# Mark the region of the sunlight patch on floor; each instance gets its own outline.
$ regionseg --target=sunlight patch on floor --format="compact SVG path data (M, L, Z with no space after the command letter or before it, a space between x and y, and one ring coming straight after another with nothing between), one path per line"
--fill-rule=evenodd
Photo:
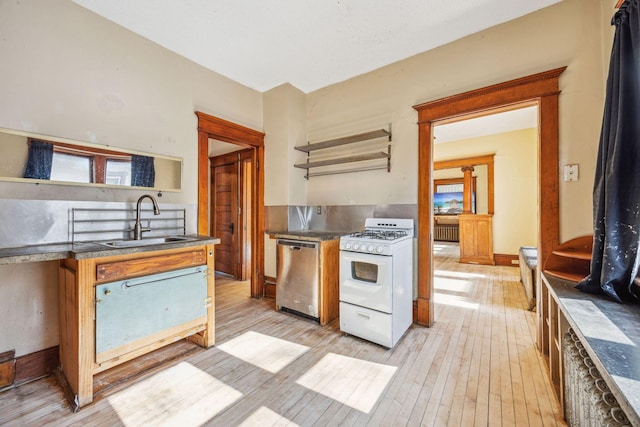
M329 353L297 380L296 383L314 391L365 413L369 413L383 392L393 376L397 368L393 366L384 365L332 353Z
M255 411L243 422L238 427L255 427L278 426L296 427L300 426L277 413L263 406L262 406Z
M246 362L272 373L276 373L310 349L305 346L252 331L249 331L241 335L217 346L218 349Z
M467 293L471 291L471 281L467 280L457 279L448 278L434 275L434 289L447 290L447 291L462 292Z
M479 309L479 304L467 301L467 298L454 295L447 294L435 292L434 295L434 303L439 304L454 306L462 308L473 309L475 310Z
M211 419L225 408L242 397L242 393L216 379L207 373L186 362L181 362L108 397L107 400L125 426L151 425L156 426L180 426L200 425Z
M446 245L434 243L433 248L433 252L440 252L448 249L449 247L450 246Z
M447 270L434 270L434 275L454 277L458 278L467 279L473 279L484 278L488 277L484 274L476 273L463 272L459 272Z

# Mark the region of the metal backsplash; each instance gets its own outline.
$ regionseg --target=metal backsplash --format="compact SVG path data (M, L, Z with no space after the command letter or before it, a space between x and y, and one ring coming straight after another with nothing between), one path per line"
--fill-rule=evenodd
M65 242L71 242L73 238L71 224L73 208L92 209L136 209L136 202L92 202L76 201L3 199L0 203L0 247L16 247L30 245ZM159 203L160 210L179 209L185 209L186 215L186 234L196 233L196 206L183 204L165 204ZM101 240L111 238L110 234L103 236L96 234L92 239ZM133 220L130 225L123 225L123 229L133 227Z
M105 239L129 239L132 235L137 213L135 209L92 208L90 209L73 207L72 212L71 226L72 242L90 242ZM186 209L175 209L164 206L156 216L153 209L140 209L140 220L143 227L150 228L144 233L146 237L155 237L171 235L186 235Z
M413 299L417 299L417 238L417 225L418 208L417 204L397 204L393 205L354 205L332 206L265 206L265 226L267 231L304 230L347 232L361 231L364 227L365 219L369 217L386 218L409 218L414 219L413 260Z
M397 204L393 205L354 205L332 206L265 206L266 218L265 229L274 231L293 230L304 230L350 232L361 230L364 226L365 219L369 217L392 218L413 218L415 223L414 229L417 229L417 204Z

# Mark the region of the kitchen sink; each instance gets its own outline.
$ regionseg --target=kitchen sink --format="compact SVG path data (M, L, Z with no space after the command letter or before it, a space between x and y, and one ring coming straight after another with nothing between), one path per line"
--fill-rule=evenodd
M100 242L100 244L115 248L121 248L143 246L156 245L166 243L170 243L192 241L197 239L184 236L171 236L167 237L160 237L146 238L138 240L128 239L108 241L106 242Z

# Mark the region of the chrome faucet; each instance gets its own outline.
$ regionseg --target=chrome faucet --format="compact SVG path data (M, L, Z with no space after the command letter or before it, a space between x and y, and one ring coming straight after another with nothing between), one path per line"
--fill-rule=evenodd
M146 228L143 228L140 221L141 209L141 204L144 198L149 198L153 204L153 209L154 215L159 215L160 211L156 200L153 196L148 194L144 194L139 198L137 202L136 213L136 219L133 231L134 233L134 240L141 240L142 236L142 232L150 231L150 219L149 224Z

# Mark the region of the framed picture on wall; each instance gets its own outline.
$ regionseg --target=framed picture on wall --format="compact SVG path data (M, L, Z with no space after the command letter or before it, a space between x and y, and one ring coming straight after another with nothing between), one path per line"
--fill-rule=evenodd
M439 192L433 194L434 214L460 214L463 210L463 192ZM472 194L472 213L476 212L475 190Z

